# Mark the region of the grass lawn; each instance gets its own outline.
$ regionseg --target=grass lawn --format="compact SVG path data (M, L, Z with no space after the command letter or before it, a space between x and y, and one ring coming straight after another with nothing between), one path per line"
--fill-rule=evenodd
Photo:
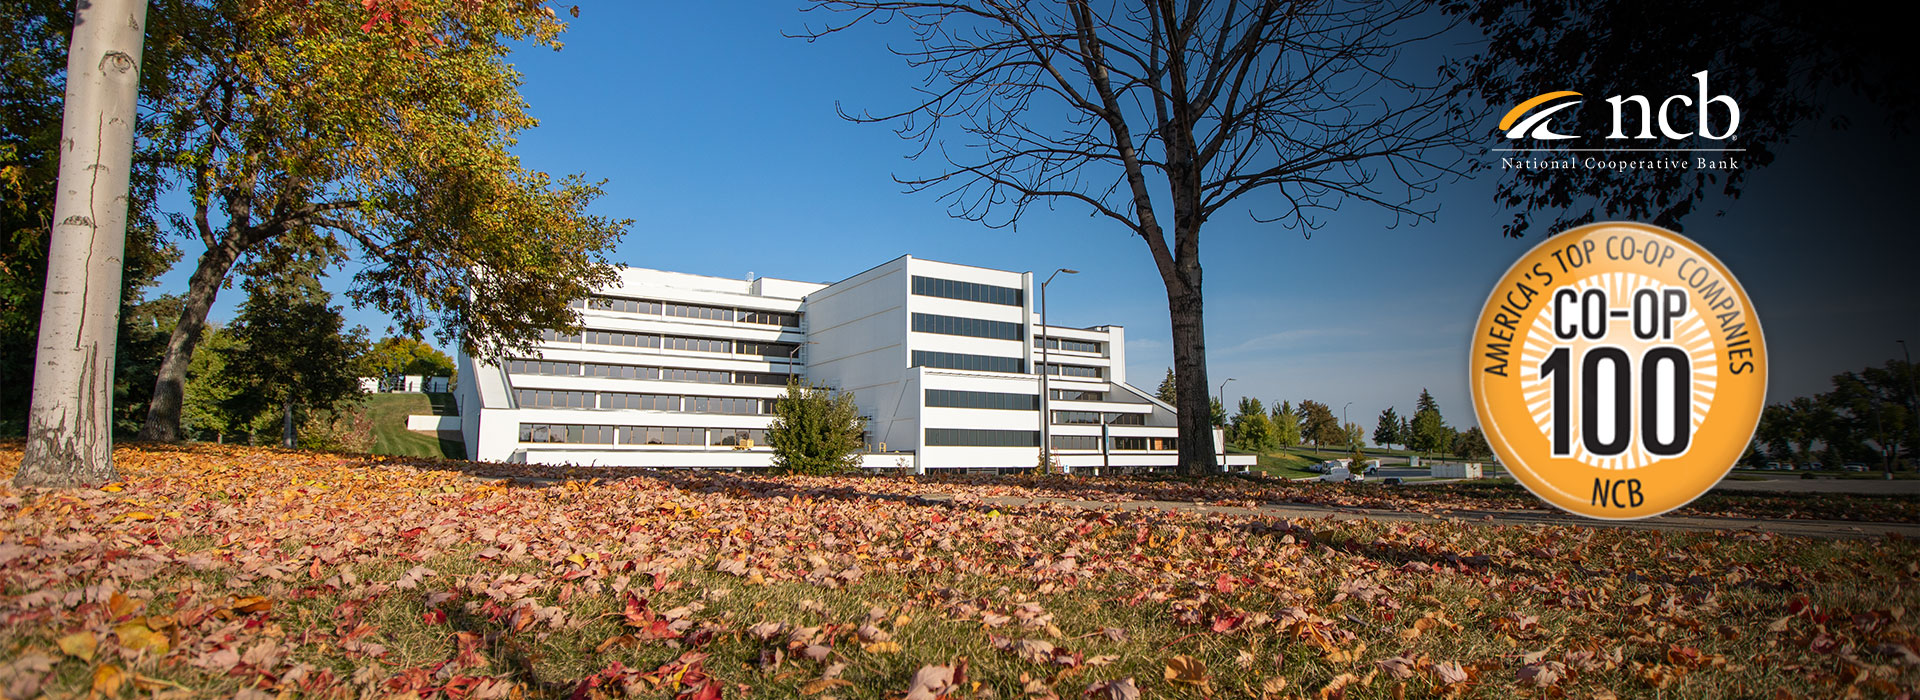
M417 414L454 415L452 394L384 393L368 395L364 410L371 423L374 440L372 453L378 455L464 459L464 445L457 435L444 436L407 430L407 416Z
M1920 543L1898 539L1825 541L1763 535L1465 523L1296 520L1190 512L987 506L981 497L1025 492L1263 499L1281 491L1243 481L833 477L781 478L686 472L631 474L533 487L481 480L462 470L532 468L205 445L119 447L114 456L125 481L102 488L22 491L0 486L0 681L8 697L815 698L1376 698L1893 696L1920 686L1915 617L1920 601ZM1284 487L1287 493L1343 499L1419 491L1461 499L1502 497L1497 486L1350 489L1318 484ZM19 462L19 442L0 446L0 478Z

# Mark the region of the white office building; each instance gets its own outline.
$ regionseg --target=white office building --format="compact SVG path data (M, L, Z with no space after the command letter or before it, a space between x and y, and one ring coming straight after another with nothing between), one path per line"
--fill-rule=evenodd
M851 393L868 423L867 468L914 470L1032 468L1039 460L1042 370L1048 371L1053 457L1068 469L1170 467L1177 462L1173 408L1126 382L1123 327L1041 326L1033 275L902 257L835 283L822 284L765 278L739 280L630 268L620 271L620 282L578 302L585 330L579 335L549 332L533 354L492 364L461 356L457 396L466 451L474 459L526 463L683 468L755 468L771 464L764 433L790 376ZM1251 455L1232 455L1234 468L1252 465Z

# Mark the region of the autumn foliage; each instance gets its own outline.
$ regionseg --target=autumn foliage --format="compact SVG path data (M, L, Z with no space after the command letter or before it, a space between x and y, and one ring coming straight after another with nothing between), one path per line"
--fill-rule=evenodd
M0 490L0 692L9 697L642 697L1093 698L1304 697L1816 697L1900 695L1920 683L1916 545L1903 539L1808 540L1750 532L1701 534L1478 522L1288 519L1248 512L1105 508L1205 489L1241 506L1284 495L1375 493L1331 486L1045 479L782 478L679 472L590 479L558 470L221 446L122 446L115 455L126 481L91 490ZM1081 502L1008 506L1007 496L1050 494ZM18 464L18 445L0 448L0 466Z

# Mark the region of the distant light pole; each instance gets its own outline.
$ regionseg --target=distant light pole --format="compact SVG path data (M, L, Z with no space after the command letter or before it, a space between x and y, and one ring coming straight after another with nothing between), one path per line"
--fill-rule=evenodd
M1050 468L1052 464L1050 438L1051 415L1050 410L1050 368L1048 364L1049 355L1046 340L1041 336L1048 324L1046 288L1058 274L1078 274L1077 270L1061 268L1056 270L1040 285L1042 313L1041 328L1035 331L1034 338L1041 346L1041 360L1039 370L1041 382L1041 465L1043 469Z
M1353 402L1349 401L1343 406L1341 430L1345 432L1349 427L1347 410ZM1348 435L1350 447L1358 445L1354 441L1352 436Z
M1227 471L1226 454L1226 441L1224 433L1224 428L1222 428L1222 436L1220 440L1220 468L1222 472ZM1223 414L1225 410L1224 393L1226 384L1236 380L1236 378L1228 378L1221 383L1219 393L1219 399ZM1212 418L1210 414L1209 419L1211 425Z
M1906 341L1902 339L1896 341L1902 348L1909 381L1909 399L1910 411L1914 416L1916 433L1920 435L1920 391L1915 390L1915 373L1909 350ZM1920 446L1909 445L1909 466L1912 466L1913 456ZM1887 478L1891 478L1890 471Z

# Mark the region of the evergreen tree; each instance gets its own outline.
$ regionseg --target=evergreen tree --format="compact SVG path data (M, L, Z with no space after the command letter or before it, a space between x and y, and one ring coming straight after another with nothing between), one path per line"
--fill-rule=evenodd
M1228 422L1228 417L1220 400L1218 397L1210 399L1211 417L1211 423L1214 428L1223 428L1227 426Z
M864 447L865 419L860 414L851 394L833 392L823 387L804 385L796 380L789 382L786 395L774 404L775 417L767 432L767 442L774 451L773 472L777 474L826 474L854 469L859 465L859 453Z
M1231 438L1228 442L1256 452L1266 452L1273 448L1275 441L1272 425L1261 402L1256 398L1242 397L1238 407L1238 413L1233 419L1230 431Z
M1271 421L1274 427L1275 441L1279 447L1292 447L1300 445L1302 441L1302 437L1299 420L1290 402L1284 401L1274 407Z
M1426 453L1451 450L1452 430L1446 426L1436 401L1427 389L1423 388L1417 403L1418 408L1412 420L1412 432L1407 445L1412 449Z
M1163 380L1159 385L1155 397L1171 406L1177 397L1176 379L1172 369L1169 367Z
M1476 425L1459 434L1455 442L1454 452L1464 459L1473 460L1484 460L1492 458L1492 450L1481 430Z
M1380 414L1377 426L1373 433L1373 439L1375 443L1390 448L1395 444L1400 444L1402 439L1399 433L1401 420L1393 407L1389 407Z
M328 306L331 297L310 274L291 274L287 280L269 282L259 279L247 283L249 294L230 330L240 348L228 358L225 370L240 389L226 402L233 414L249 421L277 412L283 421L283 446L295 447L296 411L326 411L360 396L357 360L367 348L363 329L345 330L339 307Z

